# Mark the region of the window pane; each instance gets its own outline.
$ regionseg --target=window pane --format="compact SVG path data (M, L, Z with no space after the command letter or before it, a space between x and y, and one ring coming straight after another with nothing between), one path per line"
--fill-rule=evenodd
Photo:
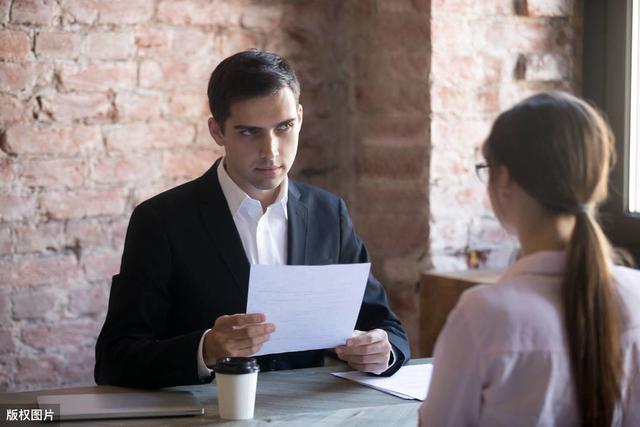
M629 167L629 211L633 213L640 213L640 105L640 4L639 0L632 2L633 12L632 18L631 65L631 84L630 117L630 137L629 146L630 150Z

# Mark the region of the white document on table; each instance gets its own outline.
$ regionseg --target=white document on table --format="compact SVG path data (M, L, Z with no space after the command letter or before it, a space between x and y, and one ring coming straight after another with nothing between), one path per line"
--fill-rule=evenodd
M332 375L350 380L392 395L406 399L416 399L422 401L426 399L433 369L433 364L419 364L417 365L406 365L399 369L395 374L390 377L377 377L361 372L356 371L332 373Z
M370 263L314 266L268 265L251 264L248 293L247 313L265 313L267 322L275 324L276 330L256 355L331 348L344 344L352 335L360 309L370 269Z

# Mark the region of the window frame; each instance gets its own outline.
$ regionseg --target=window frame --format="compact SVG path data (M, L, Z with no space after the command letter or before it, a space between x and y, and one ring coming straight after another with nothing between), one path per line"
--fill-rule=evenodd
M600 217L605 233L614 245L625 249L631 253L635 259L636 263L640 263L640 215L629 212L628 196L629 188L631 77L632 0L592 0L584 2L583 45L583 96L606 114L616 139L617 162L610 175L609 184L609 198L601 210Z

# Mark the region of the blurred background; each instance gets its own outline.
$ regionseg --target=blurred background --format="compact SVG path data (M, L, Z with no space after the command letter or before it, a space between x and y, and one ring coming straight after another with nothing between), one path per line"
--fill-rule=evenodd
M473 174L479 147L497 113L530 94L553 87L579 93L581 88L583 7L580 0L119 0L0 0L0 390L19 390L93 383L94 344L105 315L111 276L118 271L126 228L132 209L144 199L202 174L222 153L208 136L206 91L209 74L222 58L249 47L274 51L288 58L300 76L305 117L293 177L331 190L346 199L356 227L372 255L374 271L388 289L391 305L406 325L418 356L418 310L416 287L421 270L460 270L477 267L498 268L506 265L514 246L491 214L482 185Z

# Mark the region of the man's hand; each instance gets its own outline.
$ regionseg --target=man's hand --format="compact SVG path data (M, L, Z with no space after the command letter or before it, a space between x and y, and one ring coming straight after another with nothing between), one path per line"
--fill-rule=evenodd
M335 349L337 354L340 359L348 363L349 366L357 370L370 373L379 374L387 370L391 351L391 345L388 339L387 333L381 329L376 329L366 332L355 330L351 338L347 340L346 345L339 346Z
M270 339L270 334L275 331L275 325L270 323L264 323L266 319L266 315L259 313L245 314L224 315L217 318L212 329L205 335L203 346L203 356L205 364L210 367L214 365L219 357L247 357L259 351L263 343Z

